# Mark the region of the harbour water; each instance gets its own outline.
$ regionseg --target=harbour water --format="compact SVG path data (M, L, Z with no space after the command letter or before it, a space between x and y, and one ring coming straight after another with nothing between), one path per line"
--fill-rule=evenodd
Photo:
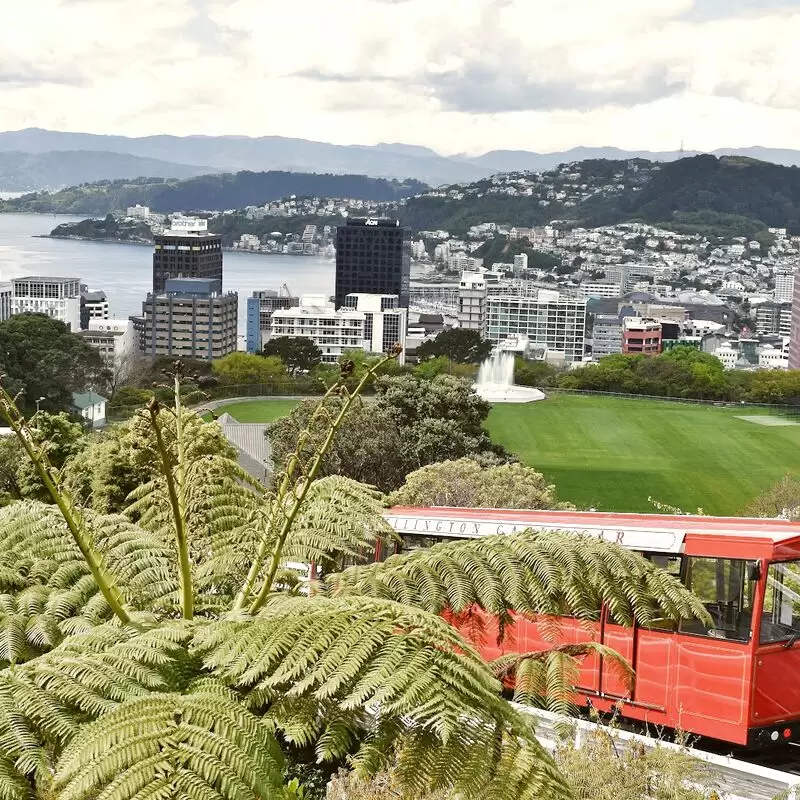
M141 314L141 303L152 286L152 246L41 238L62 222L80 221L83 217L59 216L44 214L0 214L0 281L31 275L76 277L93 289L103 289L108 297L111 316L118 318ZM239 335L244 336L246 325L246 299L254 290L277 289L286 283L293 294L312 293L330 295L334 292L335 269L333 260L307 256L265 255L231 252L224 252L224 290L239 293Z

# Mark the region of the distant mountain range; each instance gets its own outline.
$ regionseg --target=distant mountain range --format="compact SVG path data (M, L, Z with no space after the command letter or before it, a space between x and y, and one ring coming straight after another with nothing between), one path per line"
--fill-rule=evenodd
M561 163L591 159L622 160L636 158L668 162L695 155L699 151L629 151L611 147L581 147L553 153L541 153L523 150L493 150L479 156L442 156L427 147L397 143L383 143L376 145L339 145L285 137L203 136L182 137L163 135L134 138L123 136L62 132L33 128L0 133L0 191L25 191L40 188L59 188L84 182L114 178L149 177L183 178L205 173L232 172L243 170L351 174L403 179L411 178L433 185L473 181L498 172L551 169ZM735 149L725 148L714 151L715 155L738 155L787 166L800 165L800 151L752 147Z
M26 192L50 188L55 189L90 182L143 176L182 179L221 171L213 167L176 163L117 152L97 151L52 151L40 153L11 151L0 152L0 190L11 192Z

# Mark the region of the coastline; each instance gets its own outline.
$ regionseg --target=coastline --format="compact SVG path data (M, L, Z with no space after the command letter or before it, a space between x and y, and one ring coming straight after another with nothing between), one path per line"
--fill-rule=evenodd
M83 237L78 235L56 236L48 234L36 234L31 237L56 240L79 241L93 243L126 245L143 246L153 248L154 242L126 240L128 239ZM228 247L222 247L223 252L233 252L256 256L283 256L313 258L328 258L323 254L290 253L257 251Z

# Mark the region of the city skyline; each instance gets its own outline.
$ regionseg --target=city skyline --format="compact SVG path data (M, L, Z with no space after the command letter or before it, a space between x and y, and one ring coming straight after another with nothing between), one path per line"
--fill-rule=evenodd
M800 135L800 56L793 47L800 34L799 0L656 0L646 4L625 0L597 4L581 0L459 0L361 0L343 11L320 0L300 0L292 5L256 0L142 0L134 16L123 0L36 0L14 6L0 39L7 60L0 70L0 93L6 130L31 127L140 136L149 134L283 136L345 144L399 141L427 146L445 155L509 148L548 152L581 145L664 150L734 147L791 147Z

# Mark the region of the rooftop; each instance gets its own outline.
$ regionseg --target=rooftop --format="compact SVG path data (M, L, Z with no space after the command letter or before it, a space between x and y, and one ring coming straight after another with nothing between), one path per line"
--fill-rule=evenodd
M73 393L72 398L73 404L77 409L82 410L86 409L94 405L107 402L107 399L91 390L84 393Z

